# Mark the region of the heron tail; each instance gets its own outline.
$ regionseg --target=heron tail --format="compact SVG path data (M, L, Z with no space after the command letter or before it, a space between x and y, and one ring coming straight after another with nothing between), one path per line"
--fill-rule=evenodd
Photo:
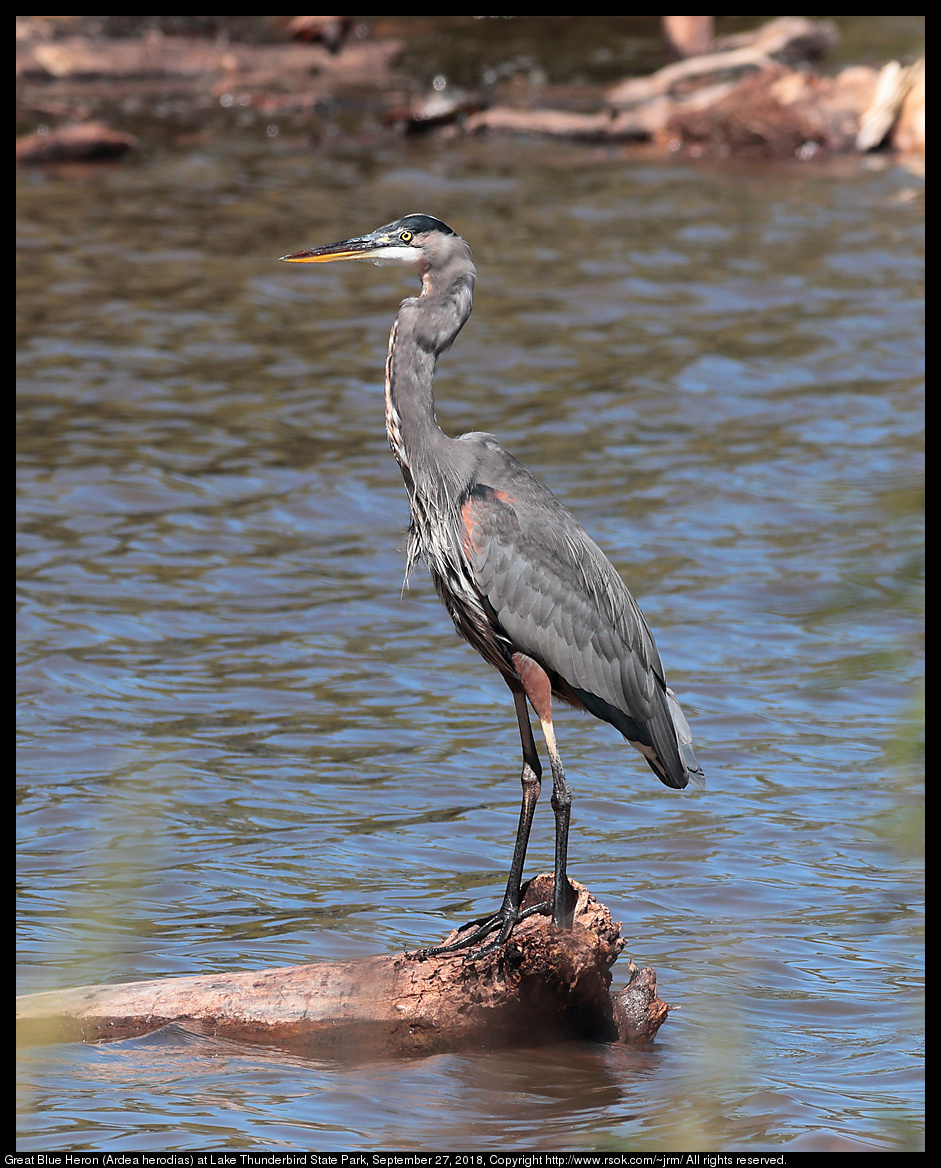
M666 691L670 713L676 733L680 757L687 770L688 780L688 785L696 789L705 789L705 779L703 771L697 760L693 749L692 734L687 720L679 704L673 691L667 686Z

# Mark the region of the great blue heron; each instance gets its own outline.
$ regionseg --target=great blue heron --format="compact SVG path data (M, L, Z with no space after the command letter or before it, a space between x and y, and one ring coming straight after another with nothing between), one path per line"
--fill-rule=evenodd
M467 242L437 218L413 213L359 237L283 256L286 261L312 263L357 259L411 264L422 280L421 295L403 300L391 332L385 371L385 414L389 443L403 475L411 512L406 565L423 559L459 633L502 675L513 695L522 743L522 806L509 877L501 908L436 953L469 946L497 931L480 955L499 948L520 918L522 871L542 775L527 707L527 698L542 726L553 776L552 806L556 827L552 920L557 927L566 927L569 886L566 874L571 795L556 744L550 700L554 696L613 725L643 755L658 778L670 788L703 787L703 773L694 756L688 724L672 691L667 687L658 651L644 616L608 559L558 499L489 434L473 432L452 440L436 422L432 384L438 356L450 347L470 315L476 272Z

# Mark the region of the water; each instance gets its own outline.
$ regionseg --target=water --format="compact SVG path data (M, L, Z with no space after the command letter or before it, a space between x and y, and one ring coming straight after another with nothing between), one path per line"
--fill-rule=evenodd
M298 136L267 137L263 124L211 142L160 145L119 168L19 175L19 991L343 958L420 946L500 898L518 817L518 733L503 682L456 637L422 570L402 594L405 494L382 429L381 370L389 326L411 277L392 268L278 266L277 257L424 209L451 223L472 241L480 275L474 315L438 374L439 419L446 430L489 429L561 495L622 571L654 628L669 677L690 718L709 786L704 794L667 792L612 729L569 711L556 724L575 797L570 872L613 909L635 962L654 966L674 1012L649 1051L580 1045L345 1066L196 1037L179 1027L109 1046L64 1045L21 1054L19 1149L685 1149L916 1148L922 1143L921 585L923 212L920 180L888 163L703 167L521 140L310 150ZM538 812L526 872L551 870L552 820L547 797Z

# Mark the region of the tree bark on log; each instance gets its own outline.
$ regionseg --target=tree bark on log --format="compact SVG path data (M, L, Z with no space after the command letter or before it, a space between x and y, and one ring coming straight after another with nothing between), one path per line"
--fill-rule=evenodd
M508 942L496 953L469 959L462 950L447 954L399 954L258 971L178 977L110 986L90 986L28 995L17 999L18 1037L24 1042L107 1041L141 1035L173 1022L212 1036L267 1043L313 1054L360 1058L397 1054L419 1055L487 1046L530 1045L571 1037L611 1042L646 1042L653 1038L670 1009L657 996L655 971L630 965L630 984L616 995L610 994L611 967L624 946L619 926L586 888L572 882L577 895L572 930L557 930L546 915L535 913L519 923ZM553 876L545 875L528 882L524 908L551 899Z

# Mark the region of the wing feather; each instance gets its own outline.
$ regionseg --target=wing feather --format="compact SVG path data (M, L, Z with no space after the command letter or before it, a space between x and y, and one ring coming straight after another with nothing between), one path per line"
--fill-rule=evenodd
M490 461L498 463L489 476L485 464L461 511L464 528L471 535L463 540L466 563L475 588L484 597L509 644L545 667L561 697L574 697L596 715L613 724L644 753L657 776L670 787L702 781L687 723L673 694L667 689L659 654L644 616L607 557L555 497L499 446Z

